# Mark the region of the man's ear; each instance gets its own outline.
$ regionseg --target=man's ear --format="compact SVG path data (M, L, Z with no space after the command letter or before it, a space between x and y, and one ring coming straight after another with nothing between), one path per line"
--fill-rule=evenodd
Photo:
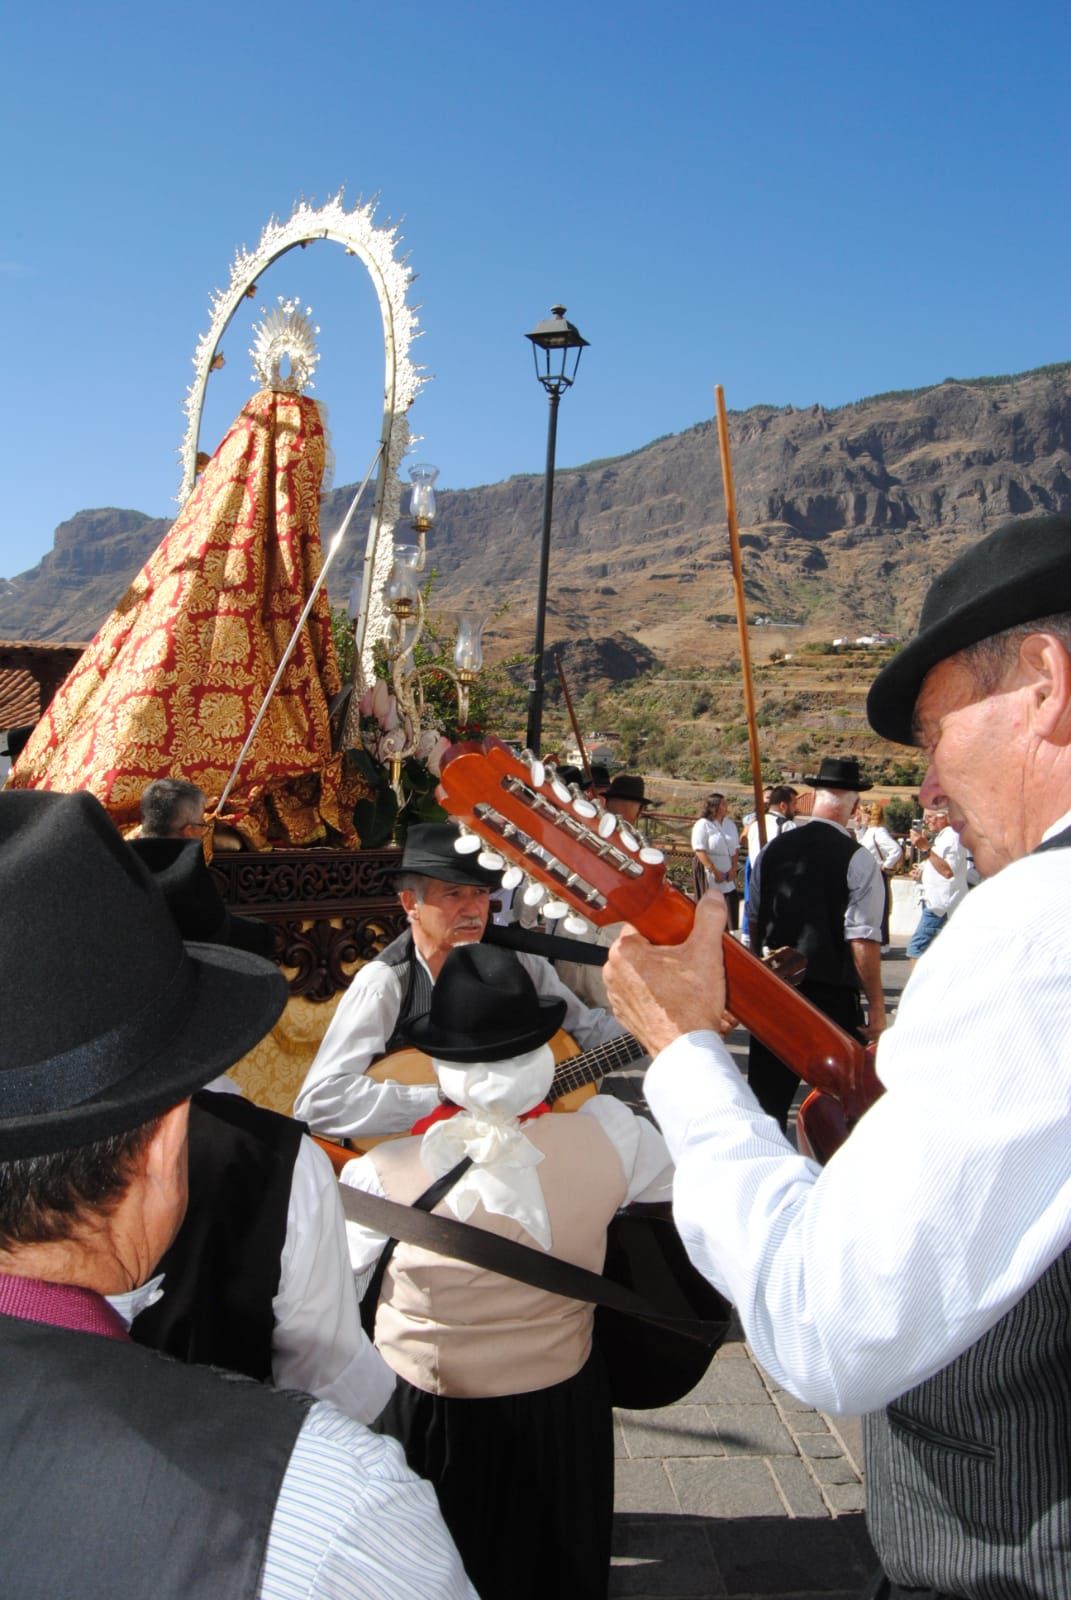
M1019 664L1030 690L1028 713L1032 730L1037 737L1058 745L1071 745L1071 657L1065 644L1054 633L1029 634L1020 645Z
M142 1151L145 1175L155 1178L166 1178L173 1174L179 1164L185 1165L190 1102L187 1098L160 1116L158 1125L152 1137Z
M418 907L419 903L415 894L411 889L401 889L399 892L399 899L403 909L407 917L410 921L414 920L413 916L414 910Z

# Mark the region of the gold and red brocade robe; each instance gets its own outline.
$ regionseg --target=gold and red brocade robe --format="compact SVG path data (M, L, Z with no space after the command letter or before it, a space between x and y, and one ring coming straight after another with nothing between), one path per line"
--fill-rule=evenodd
M8 780L12 787L92 791L126 832L137 823L139 798L148 781L174 775L198 784L214 809L321 567L318 506L326 443L319 408L305 396L264 390L245 405L167 534L52 701ZM253 847L331 841L355 845L351 810L361 790L343 775L341 757L332 754L328 702L341 687L326 592L321 590L221 815Z

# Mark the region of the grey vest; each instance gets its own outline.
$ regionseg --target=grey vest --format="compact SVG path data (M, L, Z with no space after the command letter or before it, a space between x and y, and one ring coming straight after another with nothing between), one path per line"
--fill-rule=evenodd
M385 1055L408 1045L407 1026L410 1019L430 1009L433 983L429 975L416 957L411 929L406 929L374 959L397 970L402 992L402 1000L394 1028L386 1043Z
M0 1315L0 1365L5 1397L0 1412L0 1459L5 1464L0 1509L0 1591L9 1600L112 1600L119 1596L152 1596L154 1600L254 1600L280 1485L312 1397L268 1390L250 1381L188 1366L126 1342Z

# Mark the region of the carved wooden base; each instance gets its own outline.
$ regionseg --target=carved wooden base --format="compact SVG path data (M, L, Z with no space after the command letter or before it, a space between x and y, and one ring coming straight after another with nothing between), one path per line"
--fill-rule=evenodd
M273 927L276 937L275 960L291 971L291 993L310 1000L324 1000L350 983L355 970L404 930L406 919L393 888L393 876L401 862L399 849L350 851L306 850L263 852L218 852L210 868L226 904L238 914L263 920Z

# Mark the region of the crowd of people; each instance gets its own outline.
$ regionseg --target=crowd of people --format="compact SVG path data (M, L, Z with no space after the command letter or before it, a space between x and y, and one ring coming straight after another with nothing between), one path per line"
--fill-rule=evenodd
M288 993L263 930L246 928L219 902L201 852L206 796L181 781L145 794L142 839L128 844L92 797L22 789L0 795L5 1050L0 1060L0 1461L4 1591L17 1600L152 1593L177 1599L606 1596L614 1483L610 1399L589 1303L518 1280L489 1256L390 1231L400 1213L599 1271L611 1218L622 1204L668 1198L692 1261L735 1305L755 1354L775 1382L822 1410L865 1415L868 1526L881 1563L870 1600L1055 1600L1071 1591L1071 1153L1071 1066L1062 1003L1071 937L1065 876L1071 860L1071 518L1013 521L969 547L931 586L916 637L877 675L867 706L875 730L923 752L922 819L910 832L924 907L907 952L917 963L891 1024L884 1009L880 956L889 939L889 880L902 856L855 757L828 754L804 780L809 799L778 785L738 831L713 792L691 838L702 889L690 937L663 947L622 926L603 969L607 1007L577 995L535 942L520 954L485 942L500 870L464 850L451 823L411 828L396 880L407 931L357 972L296 1098L297 1117L335 1146L343 1184L300 1125L245 1102L224 1075L277 1019ZM876 1051L882 1094L825 1168L797 1153L788 1130L793 1068L753 1043L746 1083L727 1049L723 943L738 892L754 950L792 944L806 956L805 997ZM644 1087L654 1121L604 1092L556 1116L554 1043L563 1026L583 1047L634 1036L652 1057ZM648 802L642 779L625 773L602 786L606 811L632 826ZM423 1051L424 1082L390 1076L400 1049ZM983 881L968 895L969 849Z

